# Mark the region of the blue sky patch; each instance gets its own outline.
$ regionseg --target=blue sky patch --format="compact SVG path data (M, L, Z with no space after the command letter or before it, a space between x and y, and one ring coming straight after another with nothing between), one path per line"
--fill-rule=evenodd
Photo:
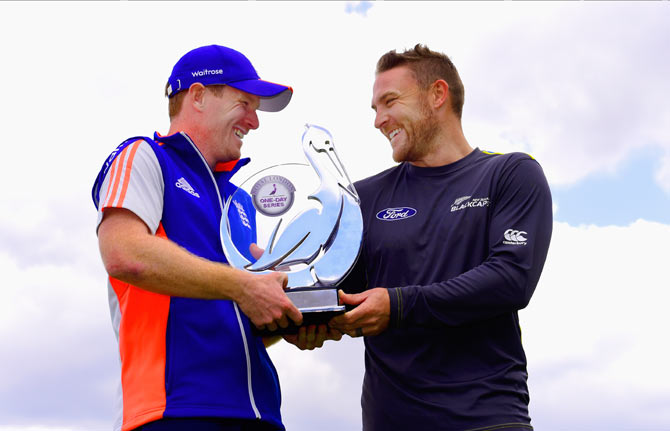
M670 196L654 181L654 173L658 167L658 152L645 151L632 157L615 172L592 176L577 184L567 187L551 186L553 201L559 208L554 215L554 221L566 222L571 225L592 224L599 226L614 225L626 226L638 219L670 224Z
M362 1L358 2L347 2L345 9L345 12L349 14L356 13L364 17L368 16L367 15L367 11L373 6L371 1Z

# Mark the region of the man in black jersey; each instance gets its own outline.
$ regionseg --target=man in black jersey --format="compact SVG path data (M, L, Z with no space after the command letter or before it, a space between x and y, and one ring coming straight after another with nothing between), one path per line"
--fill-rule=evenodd
M408 430L531 430L525 353L522 347L518 311L528 305L546 258L552 230L551 195L542 169L532 157L522 153L497 154L470 147L460 124L465 92L457 70L447 56L420 45L401 53L390 51L378 60L371 107L376 111L375 126L389 139L397 166L354 184L361 198L365 234L360 260L342 287L341 300L357 308L333 319L329 325L352 336L365 336L365 374L362 391L363 429L367 431Z

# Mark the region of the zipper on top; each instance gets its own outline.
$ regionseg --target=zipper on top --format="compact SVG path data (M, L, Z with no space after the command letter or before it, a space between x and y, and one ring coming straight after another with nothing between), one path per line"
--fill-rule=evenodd
M233 303L244 346L247 370L247 380L250 403L255 415L256 419L260 419L261 417L260 413L256 405L252 387L251 363L247 339L238 306L236 302L232 301ZM199 149L195 145L188 135L182 132L179 133L186 138L198 155L205 166L215 188L222 216L224 208L219 188L210 168Z

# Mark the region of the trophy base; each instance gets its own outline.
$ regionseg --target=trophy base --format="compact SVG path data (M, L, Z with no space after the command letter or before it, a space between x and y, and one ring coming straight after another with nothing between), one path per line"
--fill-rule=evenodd
M302 326L326 324L332 318L347 311L345 305L340 305L336 288L320 288L306 287L304 288L294 288L286 292L287 296L300 311L303 316L303 323L299 326L290 322L288 328L278 328L274 331L270 331L266 329L259 330L252 325L252 332L257 335L262 336L269 336L291 334L296 334Z

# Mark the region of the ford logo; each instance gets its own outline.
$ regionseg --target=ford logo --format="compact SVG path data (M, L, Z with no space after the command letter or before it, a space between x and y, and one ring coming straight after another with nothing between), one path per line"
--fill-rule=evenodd
M376 218L383 221L392 221L406 219L413 216L418 212L414 209L409 207L401 207L397 208L388 208L380 211L376 214Z

